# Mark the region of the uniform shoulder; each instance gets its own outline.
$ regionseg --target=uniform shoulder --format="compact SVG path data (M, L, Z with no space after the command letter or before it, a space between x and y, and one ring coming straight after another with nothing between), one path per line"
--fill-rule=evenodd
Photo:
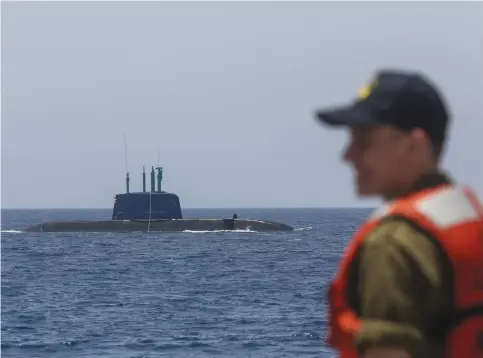
M414 241L427 241L434 242L433 238L430 234L419 228L416 224L405 218L399 217L387 217L379 223L379 225L371 232L366 241L367 244L374 244L381 243L388 244L388 237L391 237L390 244L418 244Z
M364 243L366 260L370 260L372 255L380 254L385 252L396 258L398 262L406 262L409 260L412 264L416 264L425 276L435 285L439 285L441 280L440 273L440 252L433 237L428 233L418 228L417 225L406 219L398 217L389 217L385 219L369 234Z

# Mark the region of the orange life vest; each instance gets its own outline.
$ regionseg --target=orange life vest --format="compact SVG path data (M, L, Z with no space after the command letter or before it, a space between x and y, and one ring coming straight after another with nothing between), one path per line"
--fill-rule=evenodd
M346 249L340 265L339 271L331 284L329 292L329 323L328 344L339 352L339 358L354 358L358 356L354 343L354 336L361 328L362 324L353 307L350 307L346 293L349 270L357 253L368 234L380 224L381 220L390 216L403 217L411 221L435 238L451 264L453 274L454 302L454 311L451 316L454 320L445 337L446 358L483 358L483 208L470 189L444 184L433 188L424 190L389 203L375 212L356 234Z

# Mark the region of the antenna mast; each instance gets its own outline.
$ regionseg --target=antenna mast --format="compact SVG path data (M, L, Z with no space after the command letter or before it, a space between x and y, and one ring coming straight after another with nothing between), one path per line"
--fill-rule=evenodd
M143 164L143 171L142 175L143 181L143 192L146 192L146 178L145 167Z
M160 194L162 192L161 185L162 180L163 176L163 169L164 168L160 167L160 160L159 149L159 145L157 148L157 165L156 170L158 171L157 176L157 190Z
M124 145L125 159L125 163L126 181L126 192L129 193L129 181L130 181L128 169L127 151L127 146L126 135L124 131Z

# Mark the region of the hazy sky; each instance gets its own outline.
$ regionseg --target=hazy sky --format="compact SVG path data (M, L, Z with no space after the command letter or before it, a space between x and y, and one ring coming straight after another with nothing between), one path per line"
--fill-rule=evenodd
M160 151L160 163L165 169L164 189L179 194L183 207L370 206L375 202L358 200L354 194L351 172L339 159L347 135L342 131L330 131L314 122L313 112L317 107L349 101L377 68L396 67L422 70L442 87L454 115L451 137L444 164L459 180L473 186L483 196L483 123L483 3L431 2L422 3L294 2L143 2L84 2L2 3L2 134L2 208L111 207L114 194L125 190L125 166L123 136L126 132L131 190L141 190L142 165L157 165L157 147Z

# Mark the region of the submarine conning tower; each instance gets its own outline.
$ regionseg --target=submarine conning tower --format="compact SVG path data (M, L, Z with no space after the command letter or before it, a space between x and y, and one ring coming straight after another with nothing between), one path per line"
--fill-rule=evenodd
M161 184L163 176L163 167L152 167L151 174L151 186L150 191L146 191L146 175L144 166L142 175L143 181L143 192L130 192L129 187L129 173L126 173L126 192L115 196L112 216L112 220L158 220L181 219L182 215L179 197L175 194L166 192L161 189ZM157 179L157 188L155 188L155 179ZM155 169L158 171L156 176Z

